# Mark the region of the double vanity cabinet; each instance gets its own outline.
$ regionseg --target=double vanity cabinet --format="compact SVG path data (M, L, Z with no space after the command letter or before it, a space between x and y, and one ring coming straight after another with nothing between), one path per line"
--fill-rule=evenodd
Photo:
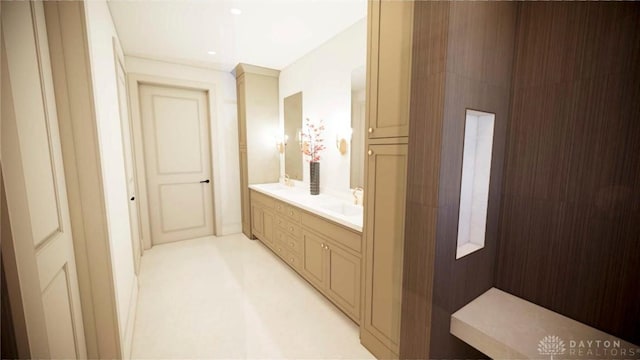
M410 110L413 72L412 62L414 1L369 0L367 17L366 118L364 141L364 152L357 155L364 157L364 210L344 221L348 208L331 205L345 216L334 217L306 206L307 200L289 202L284 194L291 194L289 189L268 190L268 186L251 184L272 183L279 181L278 162L272 163L277 154L262 138L280 124L274 114L277 104L272 95L278 92L277 73L272 70L241 64L236 70L238 89L243 232L260 240L360 326L360 342L378 358L400 358L403 301L410 306L412 297L404 297L403 284L405 236L404 232L408 190L407 179ZM432 172L425 171L425 176L433 176ZM269 178L256 178L267 173ZM409 196L422 196L419 191ZM357 217L357 226L352 225Z
M360 297L362 246L362 237L360 232L319 215L303 209L288 202L279 200L265 192L257 191L260 185L252 186L250 191L251 205L252 233L257 238L337 306L356 323L360 323Z

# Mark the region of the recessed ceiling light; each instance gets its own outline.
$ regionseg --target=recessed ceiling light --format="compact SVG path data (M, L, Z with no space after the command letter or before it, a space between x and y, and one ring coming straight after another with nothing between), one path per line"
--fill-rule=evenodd
M214 51L208 51L206 52L210 55L216 55L216 52Z
M231 14L235 15L239 15L243 12L240 9L236 8L231 8L230 11Z

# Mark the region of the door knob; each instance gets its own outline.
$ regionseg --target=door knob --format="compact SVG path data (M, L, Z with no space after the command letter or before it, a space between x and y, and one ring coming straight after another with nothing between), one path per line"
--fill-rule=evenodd
M369 156L373 155L373 151L372 150L368 150L368 154Z
M371 127L369 128L368 129L368 133L373 133L374 129Z
M135 200L135 196L132 196L130 199L130 201L134 201Z
M210 180L208 179L207 180L203 180L199 182L201 183L210 183Z

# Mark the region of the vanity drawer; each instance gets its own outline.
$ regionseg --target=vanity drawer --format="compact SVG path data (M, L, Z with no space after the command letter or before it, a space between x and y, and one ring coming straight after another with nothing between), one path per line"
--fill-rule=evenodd
M294 237L301 237L302 233L302 228L298 225L290 221L285 221L285 226L282 228L286 231L285 232Z
M302 225L320 234L322 234L330 239L359 253L362 251L361 245L362 239L362 235L346 229L318 216L307 213L303 213L301 219Z
M276 239L277 244L285 249L294 253L297 255L302 255L302 248L301 241L300 237L291 236L289 233L282 229L277 229L275 233Z
M289 264L291 266L298 271L301 269L302 261L302 259L300 255L292 252L291 251L287 251L285 250L281 256L283 260Z
M272 198L256 191L252 190L250 196L251 202L254 202L259 203L263 206L271 209L274 208L275 204L275 200Z
M276 201L275 204L275 210L279 213L284 215L285 213L285 209L287 205L284 203L280 201Z
M275 205L276 211L285 216L297 223L300 223L301 213L299 209L295 207L282 202L277 201Z
M287 220L282 216L280 215L276 215L275 220L275 222L276 226L281 227L279 228L285 229L287 224ZM278 206L278 205L276 202L276 210Z
M302 242L300 237L286 236L283 242L287 250L294 253L294 254L298 256L302 255Z

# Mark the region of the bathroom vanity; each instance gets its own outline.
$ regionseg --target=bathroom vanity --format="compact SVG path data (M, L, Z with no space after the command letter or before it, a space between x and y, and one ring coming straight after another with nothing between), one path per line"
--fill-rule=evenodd
M251 217L251 228L253 236L263 243L354 321L360 324L360 312L361 270L363 245L362 240L362 207L328 195L311 196L301 188L289 187L278 183L268 184L250 185Z

